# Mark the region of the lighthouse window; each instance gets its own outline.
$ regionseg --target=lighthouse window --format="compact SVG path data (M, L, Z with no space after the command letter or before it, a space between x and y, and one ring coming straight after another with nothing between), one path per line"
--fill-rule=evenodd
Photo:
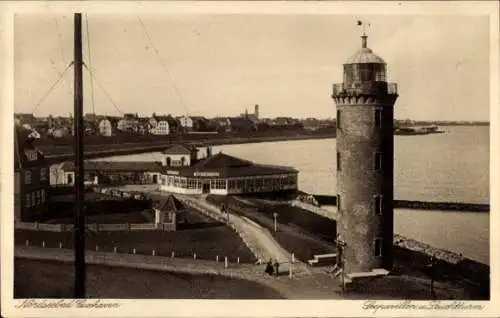
M383 239L381 238L376 238L374 242L375 256L377 257L381 257L383 254L383 243L382 245Z
M375 165L375 170L379 170L378 171L382 170L382 153L377 152L374 157Z
M341 129L341 111L339 110L337 110L336 123L338 129Z
M378 110L375 110L374 117L375 127L380 128L381 128L382 124L382 111L380 109L376 109Z
M340 152L338 152L336 153L337 157L337 171L340 171L341 169L341 157Z
M377 215L381 215L383 210L382 204L383 200L383 199L382 195L378 195L374 196L374 210Z

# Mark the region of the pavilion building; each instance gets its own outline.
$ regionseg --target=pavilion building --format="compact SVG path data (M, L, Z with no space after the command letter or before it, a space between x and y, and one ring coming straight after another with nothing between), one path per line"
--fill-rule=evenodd
M188 194L212 194L223 195L296 191L298 187L298 171L291 167L258 164L228 155L220 152L214 156L211 152L211 148L207 148L207 155L202 158L197 159L198 148L179 145L173 145L164 151L163 170L160 182L160 189L168 192Z

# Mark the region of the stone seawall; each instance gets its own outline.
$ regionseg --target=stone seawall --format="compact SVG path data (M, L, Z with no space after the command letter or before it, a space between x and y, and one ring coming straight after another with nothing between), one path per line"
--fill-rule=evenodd
M436 269L439 277L465 282L473 286L486 298L490 298L490 268L489 266L467 258L462 255L434 247L424 243L396 234L394 238L395 261L403 266L411 267L422 270L430 263L431 256L434 256L436 260Z
M455 202L420 201L412 200L400 200L394 199L394 208L399 209L433 210L446 211L476 212L490 212L490 204ZM337 206L337 200L336 196L330 195L314 195L299 191L297 198L294 202L299 202L320 208L323 206Z

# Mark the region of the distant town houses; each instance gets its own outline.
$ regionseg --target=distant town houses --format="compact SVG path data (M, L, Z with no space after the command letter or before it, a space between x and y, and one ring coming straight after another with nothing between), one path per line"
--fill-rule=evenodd
M317 131L329 129L335 129L336 127L336 120L332 119L320 120L321 119L311 118L307 118L300 121L304 130L311 131Z
M203 131L209 131L210 125L209 121L207 118L200 116L182 116L178 118L183 131L187 132L196 131L202 132Z
M128 133L132 134L138 132L139 120L139 116L136 114L124 114L123 118L122 118L118 120L116 129L124 133Z
M116 135L118 119L110 117L108 117L99 121L98 127L99 131L99 135L109 137Z
M151 126L150 133L154 135L165 135L174 134L180 132L180 122L176 119L170 115L163 116L163 115L159 116L154 113L149 120Z
M252 112L246 110L238 116L222 116L211 118L194 115L175 116L169 115L161 115L154 113L150 116L140 116L136 113L126 113L121 116L111 116L89 113L84 114L84 127L86 136L96 136L111 137L119 135L163 135L201 133L205 132L216 133L245 133L287 130L285 131L301 130L316 131L335 128L335 119L318 119L314 118L298 119L284 116L273 118L261 118L259 105L255 104ZM74 124L71 115L67 117L59 116L37 117L32 114L16 113L14 117L17 123L39 134L41 138L45 137L52 138L62 138L74 135Z

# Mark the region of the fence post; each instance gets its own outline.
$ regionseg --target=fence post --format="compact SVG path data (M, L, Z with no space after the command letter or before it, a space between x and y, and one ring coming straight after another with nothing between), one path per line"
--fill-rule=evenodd
M115 245L114 249L114 253L117 253L117 247Z
M26 240L25 243L26 246L29 246L29 240Z
M228 268L228 259L226 255L225 260L225 268Z

